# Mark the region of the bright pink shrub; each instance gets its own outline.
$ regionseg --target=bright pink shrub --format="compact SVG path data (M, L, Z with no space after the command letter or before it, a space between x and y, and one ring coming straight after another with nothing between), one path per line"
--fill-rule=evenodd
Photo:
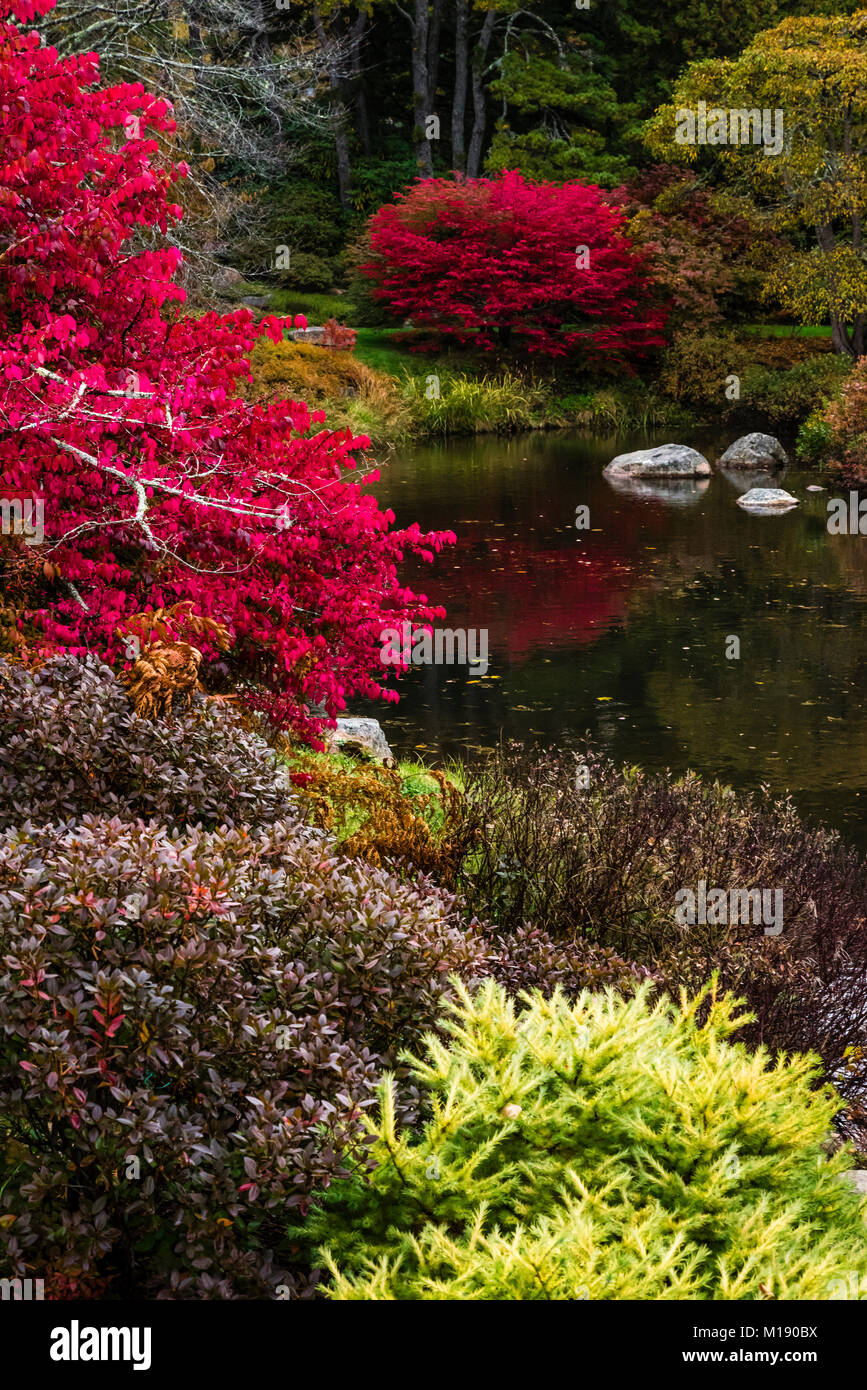
M18 25L50 10L53 0L0 0L0 471L3 493L44 501L43 579L22 621L37 629L47 649L93 650L111 662L125 652L117 630L135 612L192 600L195 612L230 627L238 672L266 692L256 697L280 723L315 732L303 705L322 701L332 715L353 695L397 697L380 686L379 632L396 620L427 621L443 613L399 585L396 568L407 549L429 558L451 535L389 529L394 519L346 475L369 440L324 428L324 417L298 402L250 403L237 394L257 337L281 338L286 321L274 317L256 325L246 308L226 316L182 317L183 292L173 280L182 256L159 240L180 212L170 193L185 167L161 168L156 134L174 129L167 104L133 84L100 90L96 54L61 59ZM22 565L34 558L21 542Z
M465 180L432 179L420 181L375 213L370 225L371 257L361 269L373 280L375 294L397 315L410 317L416 326L430 326L440 334L487 349L519 347L553 356L582 350L595 356L602 352L629 360L662 343L663 312L656 306L642 257L624 237L625 217L604 201L602 191L593 185L532 183L513 171L493 179Z

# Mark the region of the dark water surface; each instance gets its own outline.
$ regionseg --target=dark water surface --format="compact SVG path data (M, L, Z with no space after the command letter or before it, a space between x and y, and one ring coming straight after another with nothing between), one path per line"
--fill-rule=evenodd
M637 483L628 491L616 491L601 474L614 454L669 439L660 434L598 437L559 432L456 440L399 450L372 491L404 523L455 530L459 540L431 565L406 564L404 580L449 611L444 627L488 629L489 669L483 677L469 667L417 667L399 681L400 704L359 710L378 716L397 755L432 760L490 746L502 736L568 747L587 734L614 759L654 769L694 770L744 789L766 783L776 792L790 791L808 820L824 820L864 847L867 843L867 733L862 715L867 676L867 536L831 536L827 530L827 501L837 492L807 493L812 476L789 469L774 481L800 498L800 507L783 515L752 516L734 504L739 491L766 480L715 471L710 479L674 485ZM714 462L735 433L683 438ZM576 506L589 506L591 530L575 530ZM728 636L740 638L740 660L725 658Z

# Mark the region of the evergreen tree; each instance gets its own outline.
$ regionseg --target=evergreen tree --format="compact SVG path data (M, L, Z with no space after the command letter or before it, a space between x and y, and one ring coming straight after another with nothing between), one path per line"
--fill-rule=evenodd
M817 1087L814 1057L772 1058L728 1041L740 1022L734 1002L709 990L679 1005L652 1001L647 985L629 999L585 991L572 1007L563 996L523 996L523 1013L489 980L473 996L462 985L448 1027L450 1045L428 1035L426 1060L412 1060L413 1075L425 1092L428 1118L420 1132L397 1127L395 1082L387 1078L380 1090L381 1110L369 1156L379 1164L370 1176L337 1182L305 1230L332 1276L331 1295L339 1300L829 1299L867 1277L867 1242L861 1197L842 1175L849 1162L844 1153L829 1158L823 1146L839 1102L829 1087Z

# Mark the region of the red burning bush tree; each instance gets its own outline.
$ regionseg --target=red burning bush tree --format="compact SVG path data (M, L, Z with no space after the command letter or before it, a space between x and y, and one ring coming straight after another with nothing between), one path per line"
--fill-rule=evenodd
M653 290L640 254L631 247L623 232L625 221L620 212L604 202L602 192L593 185L532 183L513 171L494 179L464 180L429 179L417 183L374 214L369 231L371 254L361 269L373 281L374 293L397 315L411 317L414 324L434 328L439 335L488 349L517 347L554 356L576 351L607 352L628 359L662 344L663 313L654 304Z
M197 645L213 657L215 624L229 628L240 683L282 723L312 734L317 726L305 709L321 701L333 715L351 694L381 695L379 655L381 628L405 617L424 622L443 615L399 584L396 567L407 550L430 557L451 534L389 529L393 520L348 474L369 440L323 429L324 417L298 402L252 403L238 396L251 348L261 334L282 337L286 321L273 318L257 326L246 309L227 316L183 317L183 292L174 281L181 254L159 242L179 210L169 195L184 166L162 167L156 136L174 129L167 105L133 84L100 90L97 56L62 59L21 27L50 9L54 0L0 0L0 496L29 499L44 509L44 538L6 536L1 547L7 594L17 595L13 625L45 649L94 650L111 662L130 654L125 635L132 615L159 608L197 616Z

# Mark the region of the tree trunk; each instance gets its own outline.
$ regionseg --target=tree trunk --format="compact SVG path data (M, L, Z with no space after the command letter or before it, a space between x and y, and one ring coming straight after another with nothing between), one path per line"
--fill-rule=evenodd
M474 178L479 177L485 130L486 113L483 80L485 61L493 32L496 16L492 10L487 12L477 45L473 53L471 82L473 100L474 120L467 163L467 175Z
M455 59L455 78L452 109L452 164L455 171L466 172L465 119L468 78L468 19L467 0L456 0Z
M427 48L428 56L428 103L429 113L434 113L435 109L440 53L440 36L443 8L443 0L432 0L431 12L429 22L428 44Z
M429 31L428 0L414 0L414 11L412 21L413 138L416 150L417 170L422 177L430 177L433 172L432 155L430 143L426 136L425 129L427 116L431 114L428 103L429 80L428 57L428 39Z
M366 11L361 10L353 24L351 31L353 43L351 60L352 64L353 82L358 134L364 155L369 158L372 150L369 117L364 77L361 65L361 54L368 18Z
M351 170L349 142L346 120L346 110L343 98L343 85L336 59L329 61L329 87L336 98L337 114L334 131L337 165L339 200L342 208L346 209L349 205L349 194L351 179ZM321 45L326 48L328 44L328 36L318 6L314 5L313 15L317 36Z
M832 330L832 342L835 353L845 354L853 358L863 354L856 351L855 346L844 321L831 306L830 314ZM833 253L836 244L833 229L829 224L823 224L816 228L817 241L820 249L825 256L829 256ZM863 343L864 330L862 325L860 331L861 338Z

